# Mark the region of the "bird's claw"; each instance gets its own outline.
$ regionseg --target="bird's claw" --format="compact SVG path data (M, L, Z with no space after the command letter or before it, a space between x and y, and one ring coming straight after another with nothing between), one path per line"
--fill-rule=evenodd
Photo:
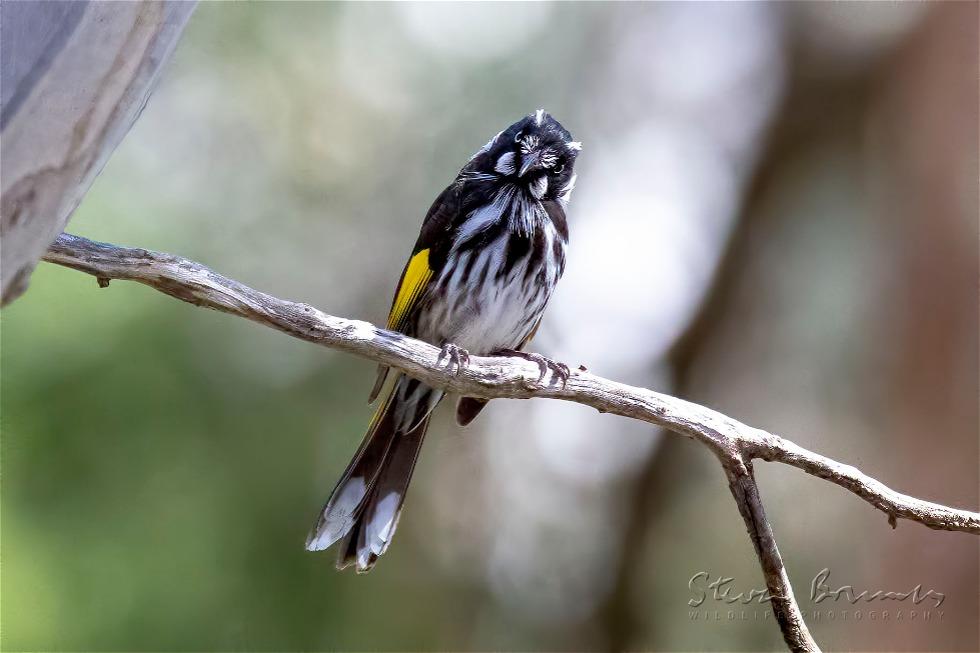
M462 370L468 367L470 362L470 356L467 350L463 349L452 343L447 343L441 349L438 359L438 363L442 363L444 357L448 359L447 369L452 370L455 366L455 374L458 376Z
M540 354L507 349L495 353L504 356L516 357L536 363L539 368L539 375L537 381L540 384L550 370L556 380L560 380L563 389L567 386L567 382L571 374L569 367L563 363L555 361Z

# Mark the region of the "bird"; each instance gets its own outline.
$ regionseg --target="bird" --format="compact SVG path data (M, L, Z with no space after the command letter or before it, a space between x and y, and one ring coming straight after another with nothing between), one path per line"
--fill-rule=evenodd
M550 371L556 381L567 382L570 370L563 364L523 350L537 331L543 312L565 268L568 229L566 211L576 182L575 163L582 147L561 124L541 108L500 131L472 156L449 186L438 195L421 224L419 235L395 289L386 328L440 347L439 360L458 372L468 366L470 354L512 356L531 360L540 367L539 382ZM320 512L306 540L306 550L319 552L338 542L337 569L355 566L357 573L369 572L391 543L433 409L446 394L399 372L371 420L366 435ZM487 404L485 398L460 397L455 414L460 426L468 425ZM373 403L385 386L390 369L381 364L368 402Z

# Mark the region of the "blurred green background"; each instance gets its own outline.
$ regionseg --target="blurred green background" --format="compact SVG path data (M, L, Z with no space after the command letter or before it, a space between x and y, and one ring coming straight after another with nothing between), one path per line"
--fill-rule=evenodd
M429 203L489 136L540 105L585 143L572 205L570 265L535 347L618 380L681 394L866 471L902 492L973 510L978 505L977 6L971 3L487 4L201 3L151 101L71 220L69 231L89 238L181 254L273 295L309 302L332 314L383 322L395 282ZM2 648L12 650L777 650L782 641L765 605L728 617L729 605L708 600L721 617L692 618L688 580L699 571L733 578L738 591L763 585L757 562L716 462L696 444L569 404L495 401L476 427L460 432L443 411L431 430L394 545L369 576L335 573L332 554L307 554L302 545L312 519L363 435L375 366L121 281L99 291L93 278L42 262L26 295L4 310L2 321ZM977 650L978 548L976 538L902 522L893 532L882 514L838 488L789 469L760 463L756 469L779 544L811 629L826 650ZM813 604L809 582L825 566L836 585L906 592L917 584L947 594L942 617L871 618L871 606Z

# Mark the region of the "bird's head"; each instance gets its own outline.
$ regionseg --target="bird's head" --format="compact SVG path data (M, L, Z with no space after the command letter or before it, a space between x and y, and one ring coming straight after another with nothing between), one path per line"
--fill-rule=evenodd
M474 159L490 173L520 186L534 198L540 200L557 200L567 203L575 181L574 165L581 146L561 124L543 110L540 109L515 123L492 139Z

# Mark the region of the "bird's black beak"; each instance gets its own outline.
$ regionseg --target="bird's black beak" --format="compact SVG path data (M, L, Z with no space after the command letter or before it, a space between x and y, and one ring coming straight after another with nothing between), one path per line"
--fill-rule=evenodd
M529 171L535 169L540 160L540 151L533 151L523 156L521 166L518 173L518 177L522 177Z

